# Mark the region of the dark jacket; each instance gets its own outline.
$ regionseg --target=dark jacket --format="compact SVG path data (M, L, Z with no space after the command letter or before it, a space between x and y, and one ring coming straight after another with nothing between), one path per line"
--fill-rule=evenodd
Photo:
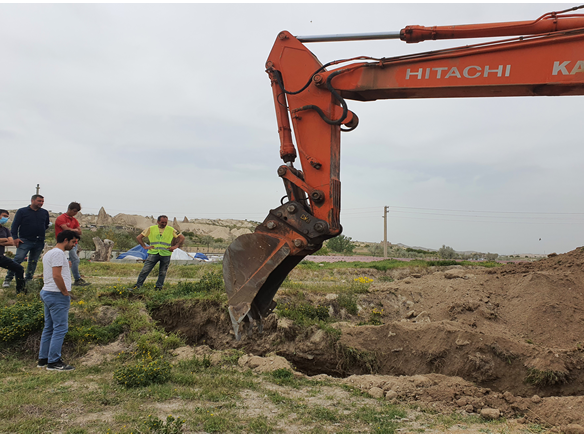
M42 208L36 211L29 206L18 209L14 217L11 228L12 237L15 239L40 240L45 241L45 232L48 228L50 223L48 211Z

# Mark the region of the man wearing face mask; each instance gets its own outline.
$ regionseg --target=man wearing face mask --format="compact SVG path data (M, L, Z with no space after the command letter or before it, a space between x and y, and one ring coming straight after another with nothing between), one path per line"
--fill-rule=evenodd
M15 273L16 279L16 289L17 293L25 292L24 269L20 264L16 263L11 259L4 255L6 246L13 246L14 244L10 230L5 226L9 218L9 211L0 208L0 267L7 269Z
M17 250L13 261L18 264L22 263L28 254L28 262L26 272L26 281L32 280L35 272L38 260L44 248L45 238L45 233L50 224L48 211L42 208L44 201L44 197L37 194L32 196L30 205L17 210L11 226L11 233ZM9 270L4 280L3 287L9 287L12 279L14 275L14 271Z

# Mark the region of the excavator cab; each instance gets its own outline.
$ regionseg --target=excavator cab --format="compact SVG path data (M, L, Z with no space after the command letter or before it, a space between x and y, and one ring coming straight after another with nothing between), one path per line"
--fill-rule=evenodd
M230 314L236 339L240 340L242 325L247 325L248 334L252 333L254 323L262 330L263 320L275 307L274 296L291 270L306 256L320 249L324 241L341 234L340 213L341 186L340 177L340 133L357 128L359 118L348 109L346 100L372 101L382 99L584 95L584 15L568 13L584 6L579 6L559 12L551 12L531 21L438 27L408 26L398 32L295 37L285 30L278 35L265 66L271 83L280 140L280 156L285 164L277 168L285 186L287 202L272 210L254 233L240 236L228 248L224 256L223 270ZM383 39L399 39L408 43L415 43L429 39L483 38L511 36L515 38L390 58L359 57L334 61L323 65L302 43ZM301 165L300 170L292 166L297 157ZM292 142L292 127L297 146Z

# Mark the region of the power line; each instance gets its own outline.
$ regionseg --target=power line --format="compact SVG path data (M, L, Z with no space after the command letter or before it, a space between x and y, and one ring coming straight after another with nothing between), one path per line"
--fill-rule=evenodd
M451 222L477 223L492 223L503 224L526 225L584 225L584 221L580 222L520 222L500 221L496 221L474 220L469 221L453 219L445 219L425 217L399 216L393 216L401 219L410 219L430 221ZM550 218L546 218L543 220L547 220Z
M567 213L555 212L556 213L544 212L529 212L507 211L474 210L446 209L432 208L418 207L396 206L389 205L389 208L398 209L420 210L435 211L457 212L478 213L485 213L508 214L517 214L548 215L552 214L557 215L584 215L584 212L580 213L575 213L571 212ZM368 207L348 208L344 208L343 211L364 210L373 210L378 211L384 207L382 206L375 207Z

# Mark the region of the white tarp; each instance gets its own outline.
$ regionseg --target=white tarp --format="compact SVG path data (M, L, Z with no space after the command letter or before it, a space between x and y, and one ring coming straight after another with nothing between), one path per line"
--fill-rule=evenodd
M178 248L173 251L171 256L171 260L194 260L194 257L191 256L186 252Z

